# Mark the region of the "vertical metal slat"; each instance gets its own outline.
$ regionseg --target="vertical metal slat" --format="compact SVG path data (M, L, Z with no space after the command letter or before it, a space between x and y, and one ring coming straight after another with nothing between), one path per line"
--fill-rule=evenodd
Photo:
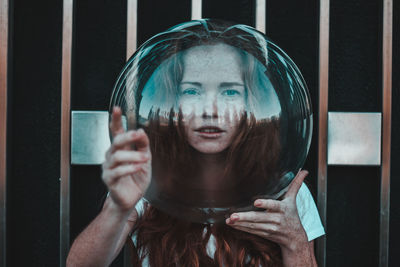
M9 5L8 0L0 0L0 266L6 266L6 145L7 123L7 94L8 84L7 77L8 73L7 69L8 61L8 19Z
M138 11L137 13L138 0L128 0L127 5L127 40L126 59L128 60L132 54L136 51L137 45L137 17Z
M138 4L138 0L127 0L127 24L126 57L127 60L131 57L136 50L137 48L137 28ZM132 263L130 262L131 256L131 254L129 250L129 246L126 245L123 250L123 255L124 257L123 262L123 266L126 267L132 266Z
M320 11L319 44L319 119L318 142L318 190L317 203L322 222L325 228L327 227L326 218L327 194L327 137L328 101L328 79L329 57L329 4L330 0L320 0ZM319 266L325 267L326 263L326 237L324 236L317 240L317 258Z
M61 145L60 149L61 153L60 172L61 181L60 186L60 266L62 267L66 265L66 259L68 254L70 238L70 106L71 84L71 71L72 51L73 17L73 0L63 0L63 24L62 47L62 67L61 118Z
M389 226L390 204L390 178L391 130L392 90L392 32L393 10L393 0L383 0L383 35L382 58L383 88L382 107L383 105L382 118L382 157L381 174L380 215L379 260L379 267L388 267L389 247Z
M266 0L256 0L255 25L256 29L260 31L261 32L266 33Z
M193 20L197 20L202 18L202 0L192 0L191 3L191 19Z

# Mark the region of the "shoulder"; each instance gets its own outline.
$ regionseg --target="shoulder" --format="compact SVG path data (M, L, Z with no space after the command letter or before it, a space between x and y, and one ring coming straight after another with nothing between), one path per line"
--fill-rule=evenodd
M312 200L314 201L311 193L307 185L303 182L301 186L297 195L296 201L299 202L299 201Z
M309 242L314 239L325 234L324 228L321 221L318 210L312 195L306 184L303 183L298 192L296 199L296 203L299 216L301 222L303 227L307 234Z

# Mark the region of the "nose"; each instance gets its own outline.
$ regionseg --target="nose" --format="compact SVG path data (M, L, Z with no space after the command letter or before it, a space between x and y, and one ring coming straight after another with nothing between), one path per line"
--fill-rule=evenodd
M212 94L211 95L207 95L205 99L204 98L203 109L202 117L205 118L218 118L218 109L217 96Z

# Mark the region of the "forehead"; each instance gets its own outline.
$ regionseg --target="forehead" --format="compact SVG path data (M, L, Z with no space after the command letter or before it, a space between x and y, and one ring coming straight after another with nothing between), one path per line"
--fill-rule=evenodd
M225 44L218 44L214 45L204 45L191 48L183 53L183 64L184 68L183 75L183 79L195 80L199 80L199 79L211 81L216 80L236 82L242 81L242 60L238 49Z

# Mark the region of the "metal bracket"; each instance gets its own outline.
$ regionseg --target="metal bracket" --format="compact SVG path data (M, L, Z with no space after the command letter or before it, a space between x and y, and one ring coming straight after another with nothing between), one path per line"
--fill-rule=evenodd
M381 123L382 117L381 113L334 112L328 112L328 165L380 165L381 161Z
M105 157L105 153L110 145L109 132L108 127L109 115L107 111L72 111L71 130L71 164L88 165L95 165L103 163Z

